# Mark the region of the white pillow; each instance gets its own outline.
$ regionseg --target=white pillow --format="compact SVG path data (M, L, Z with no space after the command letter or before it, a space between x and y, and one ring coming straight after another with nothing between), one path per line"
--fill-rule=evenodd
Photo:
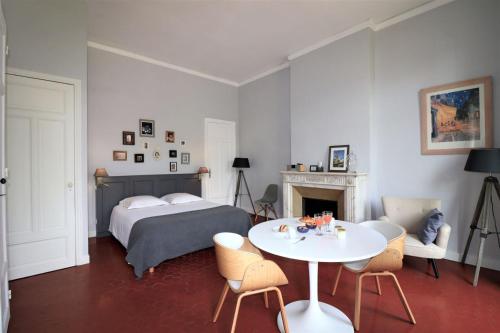
M185 193L171 193L173 194L168 194L160 198L164 200L170 204L174 205L177 204L187 203L199 201L203 200L202 198L191 194Z
M133 209L150 207L164 205L168 205L168 202L165 201L153 196L147 195L142 195L140 196L128 197L128 198L121 200L119 204L124 207L128 209Z

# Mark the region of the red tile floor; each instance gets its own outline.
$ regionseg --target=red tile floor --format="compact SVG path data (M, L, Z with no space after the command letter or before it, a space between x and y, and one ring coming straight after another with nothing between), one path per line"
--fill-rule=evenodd
M125 250L112 238L90 239L91 264L44 274L10 282L13 296L9 332L229 332L236 298L229 294L217 323L211 323L212 314L224 282L218 274L213 249L204 250L161 263L154 274L146 273L142 280L135 280L131 267L124 262ZM406 314L390 281L381 279L383 296L375 294L375 281L366 280L363 293L361 319L361 332L500 332L500 273L486 269L481 270L479 286L475 289L471 285L472 267L445 260L439 261L441 277L437 281L432 275L432 270L425 260L406 258L404 268L397 275L418 323L412 326L407 320ZM242 303L236 332L277 332L276 319L279 307L275 297L270 297L270 309L265 309L261 295L246 297ZM349 272L343 272L337 296L330 296L332 281L337 269L336 264L320 264L319 296L321 301L337 306L353 319L355 277ZM308 298L307 264L268 255L280 265L288 277L290 284L282 288L285 303Z

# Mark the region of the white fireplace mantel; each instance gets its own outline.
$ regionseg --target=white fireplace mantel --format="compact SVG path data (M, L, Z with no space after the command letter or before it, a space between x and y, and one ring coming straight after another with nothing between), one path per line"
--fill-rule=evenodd
M361 222L370 219L370 210L368 198L367 185L368 173L340 173L318 172L310 172L282 171L283 181L283 211L284 217L293 217L293 186L340 190L344 191L344 220L352 222Z

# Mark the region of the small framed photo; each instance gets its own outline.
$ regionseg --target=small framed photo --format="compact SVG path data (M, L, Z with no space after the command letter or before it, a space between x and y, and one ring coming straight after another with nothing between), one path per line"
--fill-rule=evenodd
M144 163L144 154L134 154L134 162L137 163Z
M318 166L316 165L310 165L310 172L318 172Z
M166 131L165 134L165 141L168 143L175 143L175 132L173 131Z
M127 159L127 151L113 151L113 160L116 161L126 161Z
M177 162L170 162L170 172L177 172Z
M161 154L159 150L157 149L156 148L153 152L153 156L154 160L158 160L157 161L161 159Z
M349 145L341 145L337 146L329 146L329 159L328 172L348 172L348 165Z
M177 150L169 150L169 157L172 158L177 158Z
M154 120L150 120L140 119L139 122L139 132L140 136L145 137L154 137L155 135L155 128L154 130L155 125Z
M190 164L190 153L183 152L182 154L181 152L181 164L188 165Z
M123 131L122 134L122 144L125 145L135 145L135 132L129 131Z

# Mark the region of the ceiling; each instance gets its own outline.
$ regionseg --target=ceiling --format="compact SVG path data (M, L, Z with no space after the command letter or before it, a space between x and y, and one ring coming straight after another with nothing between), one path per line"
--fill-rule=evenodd
M393 0L295 1L185 1L151 0L88 0L88 40L94 42L121 49L164 62L213 76L240 83L259 74L286 63L289 55L308 47L365 22L370 19L376 24L432 1L426 0Z

